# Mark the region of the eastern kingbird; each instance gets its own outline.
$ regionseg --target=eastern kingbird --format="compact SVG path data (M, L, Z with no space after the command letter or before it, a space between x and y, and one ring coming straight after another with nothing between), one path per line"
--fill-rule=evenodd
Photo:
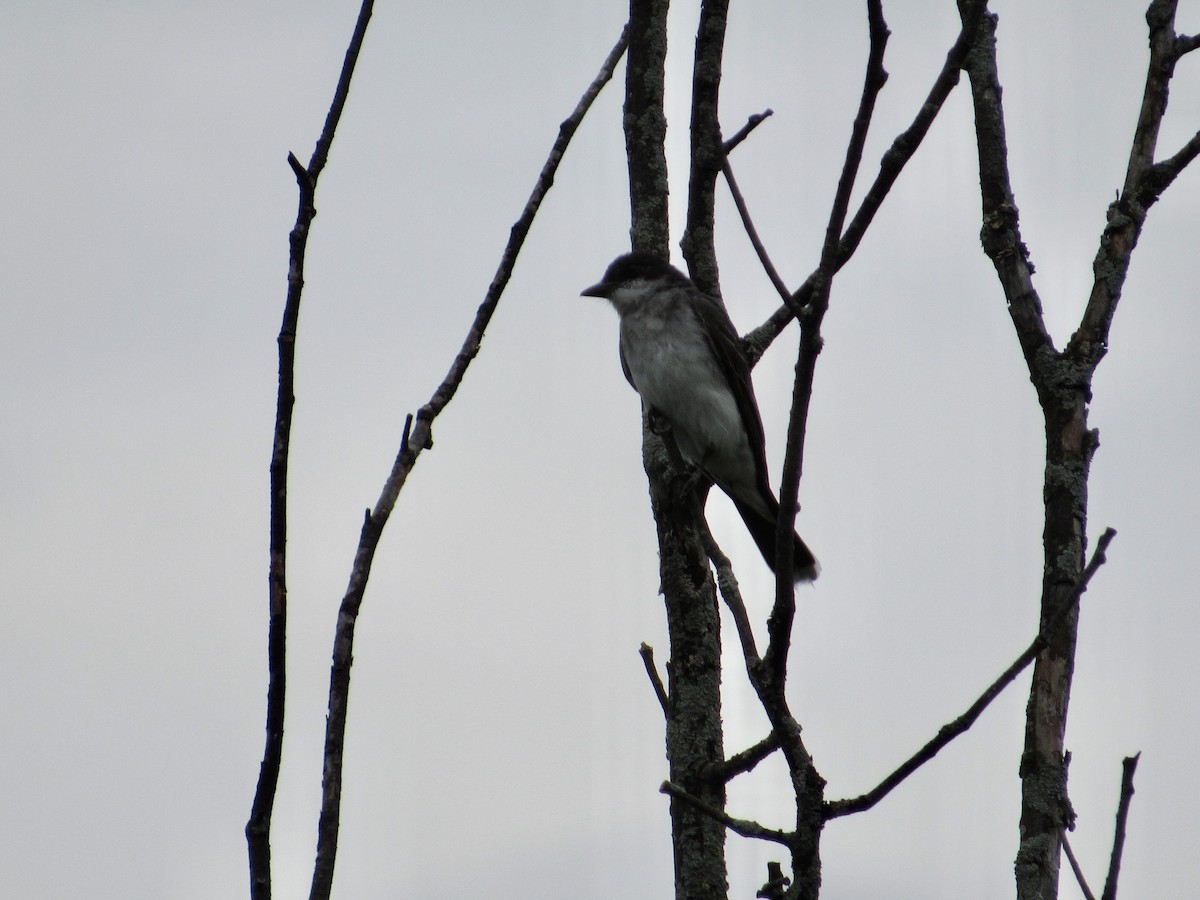
M654 254L637 252L620 256L609 266L600 282L584 290L581 295L608 299L620 317L620 355L624 375L638 393L649 416L666 421L679 452L731 498L768 565L775 570L775 537L779 503L769 484L764 432L753 391L749 366L741 349L737 332L720 302L702 293L687 276ZM799 535L794 535L793 563L794 581L815 580L820 567Z

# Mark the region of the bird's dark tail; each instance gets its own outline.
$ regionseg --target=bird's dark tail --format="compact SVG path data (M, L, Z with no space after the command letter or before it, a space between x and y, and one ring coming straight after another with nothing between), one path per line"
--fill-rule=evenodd
M772 514L770 518L765 517L762 513L742 503L735 500L735 505L754 541L771 570L775 573L775 548L776 518L779 506L774 497L766 494L763 499L769 499L768 505ZM812 553L799 535L793 532L793 581L798 582L815 580L819 575L820 567Z

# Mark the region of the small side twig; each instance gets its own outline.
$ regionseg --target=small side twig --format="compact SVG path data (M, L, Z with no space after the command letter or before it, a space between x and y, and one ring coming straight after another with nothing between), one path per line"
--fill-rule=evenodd
M755 668L761 663L749 618L731 562L717 543L703 515L698 515L697 519L706 554L716 569L718 589L734 621L748 670Z
M1099 538L1091 559L1068 599L1051 618L1029 646L980 696L963 714L940 729L936 736L898 767L873 789L857 797L827 802L823 814L825 821L870 809L914 772L931 759L954 739L968 730L983 712L1037 657L1046 646L1056 629L1077 605L1099 567L1106 562L1106 550L1117 532L1109 527Z
M1134 793L1133 779L1141 753L1123 759L1123 773L1114 833L1114 840L1105 884L1100 900L1116 900L1118 880L1126 832L1126 825L1131 801Z
M775 113L769 108L760 113L751 115L743 126L729 139L725 141L722 147L723 152L727 156L756 128L764 121Z
M1076 878L1078 884L1084 896L1085 900L1096 900L1094 893L1091 890L1087 882L1081 867L1074 853L1066 834L1065 828L1060 835L1060 840L1070 866Z
M773 110L767 109L763 113L752 115L741 129L723 145L722 173L725 179L736 208L742 221L744 229L763 268L785 305L790 305L792 301L791 292L770 259L765 247L751 218L748 206L735 178L729 159L730 153L760 124L773 114ZM797 309L792 311L799 314Z
M754 821L735 818L729 815L725 811L694 796L681 787L669 781L664 781L660 787L660 791L697 809L743 837L759 839L790 846L794 839L793 833L768 828Z
M1200 130L1174 154L1152 165L1144 173L1140 181L1137 196L1138 201L1142 206L1147 207L1154 203L1179 175L1200 153Z
M290 245L286 300L278 339L278 380L275 424L270 465L268 680L264 753L249 818L245 828L249 863L251 900L270 900L272 886L270 832L281 763L286 701L286 618L287 608L286 557L288 501L287 493L291 430L294 402L295 349L304 280L305 255L311 224L315 214L315 196L318 178L324 167L346 100L373 6L373 0L364 0L359 12L327 116L307 168L290 152L287 160L296 177L299 193L297 216L289 237Z
M772 733L750 747L730 757L720 766L714 767L712 771L705 771L701 773L703 777L727 783L735 777L753 770L758 764L780 748L780 742L776 734Z
M767 276L779 294L786 308L793 308L794 301L791 292L773 264L753 222L745 199L737 183L729 159L725 158L722 165L722 172L748 238ZM799 307L791 309L792 315L799 315Z
M853 255L894 183L917 150L959 78L960 69L971 47L980 20L986 8L986 0L973 0L964 11L962 28L957 39L948 52L945 62L924 102L909 127L896 138L881 160L875 179L841 236L837 250L835 272L845 265ZM794 318L792 309L807 306L817 282L817 272L813 272L793 294L794 303L781 307L762 324L746 335L743 342L751 351L754 362Z
M665 716L668 712L669 699L667 691L655 665L653 647L642 641L639 650L639 654L642 659L646 672Z

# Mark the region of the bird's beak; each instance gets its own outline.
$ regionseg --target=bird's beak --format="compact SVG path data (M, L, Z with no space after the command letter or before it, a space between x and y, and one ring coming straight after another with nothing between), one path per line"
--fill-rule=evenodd
M611 287L602 281L583 290L580 296L588 296L608 299L611 289Z

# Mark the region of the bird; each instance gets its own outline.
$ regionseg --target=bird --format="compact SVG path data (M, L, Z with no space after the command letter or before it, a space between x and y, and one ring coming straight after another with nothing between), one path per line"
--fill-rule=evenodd
M665 422L682 457L719 487L733 502L761 554L774 573L776 567L775 539L779 502L769 484L764 431L754 393L749 367L736 331L721 302L703 293L687 276L656 254L636 251L618 257L608 267L600 281L582 291L580 295L607 299L618 313L620 360L625 377L639 394L650 423ZM813 581L820 572L819 564L801 537L793 532L793 582Z

